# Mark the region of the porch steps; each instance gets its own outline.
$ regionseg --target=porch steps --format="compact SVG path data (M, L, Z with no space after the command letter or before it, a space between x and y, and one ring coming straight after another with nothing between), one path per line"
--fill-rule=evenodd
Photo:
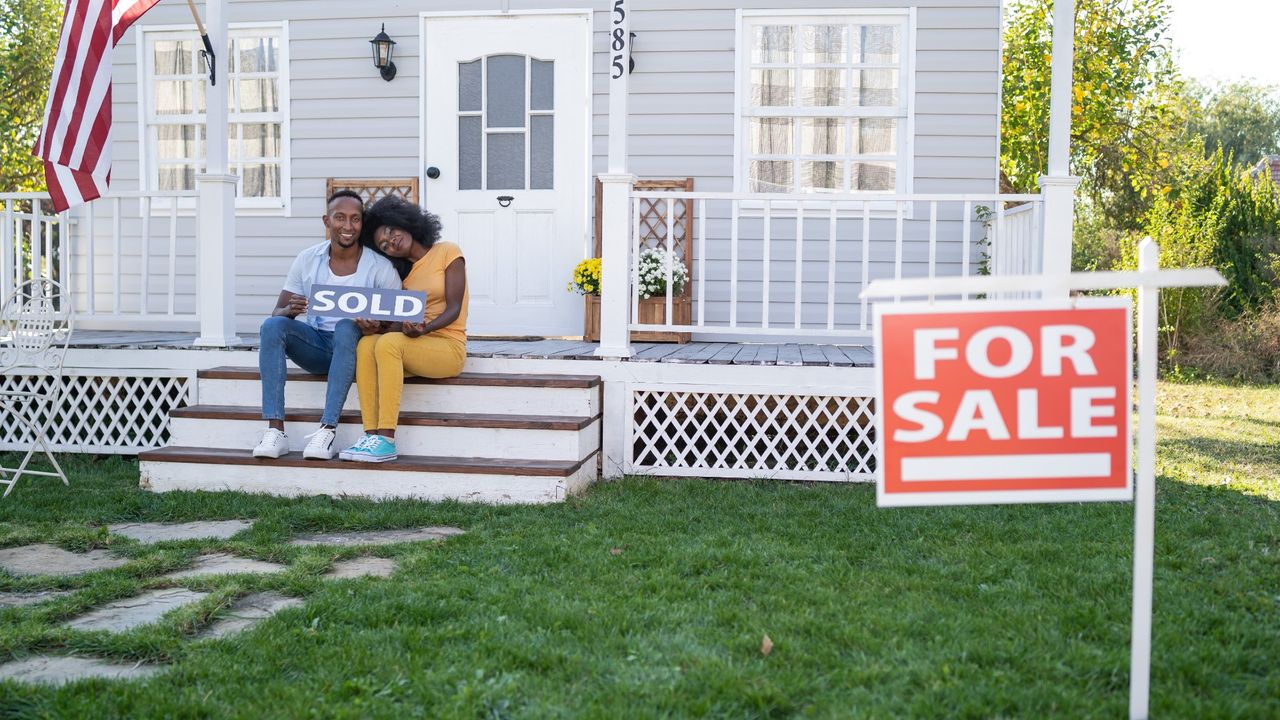
M286 384L286 425L291 453L279 459L253 459L250 450L262 433L260 381L257 368L221 368L198 372L197 397L205 402L178 409L170 414L171 445L139 455L142 488L158 492L174 490L230 490L286 496L319 495L515 503L557 502L597 478L600 441L600 380L596 376L472 373L441 380L407 378L396 441L401 456L394 462L380 464L310 461L300 457L308 434L318 426L325 388L324 377L293 370ZM350 446L362 433L354 387L339 421L337 445Z

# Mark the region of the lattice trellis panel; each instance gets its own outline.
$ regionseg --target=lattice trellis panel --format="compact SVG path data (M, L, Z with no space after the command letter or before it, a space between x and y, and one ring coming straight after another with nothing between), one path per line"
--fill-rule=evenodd
M629 471L659 475L726 477L766 477L784 479L840 481L869 481L875 479L873 398L827 394L741 393L700 390L632 389Z
M0 388L40 392L48 400L26 404L22 410L42 419L52 412L47 425L50 440L58 452L111 453L134 454L140 451L164 446L169 440L168 415L171 410L188 404L193 380L190 375L123 374L71 374L63 377L64 389L61 402L53 403L57 395L56 381L46 376L14 374L0 376ZM31 442L22 425L0 418L0 451L23 449Z
M336 178L328 178L326 189L326 198L339 189L351 190L359 194L367 207L380 198L390 195L396 195L416 204L419 202L419 178L348 179Z

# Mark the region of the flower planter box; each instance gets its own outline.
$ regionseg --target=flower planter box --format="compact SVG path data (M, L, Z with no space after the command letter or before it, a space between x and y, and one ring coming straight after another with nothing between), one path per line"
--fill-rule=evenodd
M584 296L585 303L584 320L584 342L598 342L600 338L600 297L595 295ZM666 297L655 297L639 300L639 322L650 324L665 324ZM684 332L633 331L630 336L632 342L667 342L686 343L690 341L691 333ZM692 319L691 299L685 295L672 298L672 322L676 324L690 324Z

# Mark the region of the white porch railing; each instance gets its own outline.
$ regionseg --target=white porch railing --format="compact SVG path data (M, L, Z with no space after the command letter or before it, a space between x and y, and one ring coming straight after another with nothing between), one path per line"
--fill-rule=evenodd
M180 211L180 198L195 198L192 192L132 192L117 192L60 214L53 214L47 193L0 193L3 210L3 240L0 244L0 288L6 298L14 285L41 274L58 281L74 300L78 326L88 329L120 329L193 330L197 328L195 247L196 219L190 211Z
M1043 234L1041 195L789 195L701 192L632 191L630 329L726 335L741 338L866 338L872 333L870 303L859 294L871 281L883 278L938 277L1039 272ZM637 258L641 249L640 200L665 204L665 238L658 237L657 247L668 250L678 248L680 231L693 248L693 286L685 291L693 304L689 322L675 322L672 269L668 268L660 322L641 322ZM675 200L693 202L692 227L677 229Z

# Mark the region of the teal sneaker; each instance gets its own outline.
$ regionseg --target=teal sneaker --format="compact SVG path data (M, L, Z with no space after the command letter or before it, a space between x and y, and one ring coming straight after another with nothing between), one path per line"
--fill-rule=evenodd
M379 435L367 435L362 440L342 454L345 459L357 462L378 463L395 460L398 456L395 442L387 437Z

